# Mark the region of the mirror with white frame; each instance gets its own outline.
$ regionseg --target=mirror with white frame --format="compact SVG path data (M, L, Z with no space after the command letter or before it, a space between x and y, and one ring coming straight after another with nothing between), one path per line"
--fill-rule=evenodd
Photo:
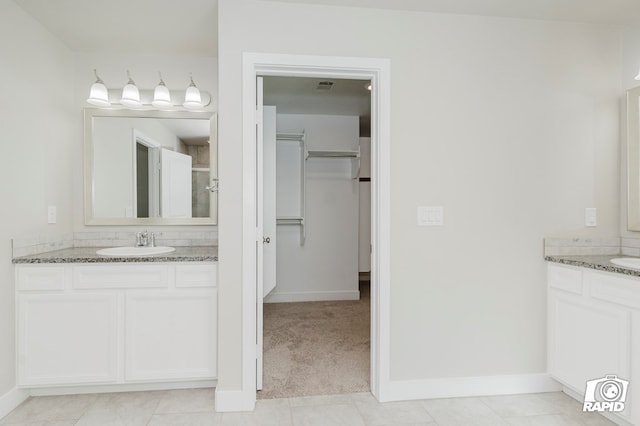
M85 225L215 225L217 221L217 125L215 113L207 112L108 110L85 108L84 172L85 176Z
M633 231L640 231L640 86L627 91L627 174L628 230Z

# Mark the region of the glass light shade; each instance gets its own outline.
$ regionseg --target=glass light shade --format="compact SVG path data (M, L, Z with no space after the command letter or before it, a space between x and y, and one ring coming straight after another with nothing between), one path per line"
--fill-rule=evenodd
M636 80L640 80L640 73L639 71L638 75L636 75L634 79Z
M188 109L195 109L202 108L202 104L201 95L199 89L195 85L191 85L186 89L185 96L185 100L183 106Z
M141 107L140 97L138 89L136 85L131 83L131 82L124 86L122 93L122 98L120 104L130 107Z
M152 106L159 108L168 108L172 107L170 92L164 83L161 83L157 85L154 91L154 97L152 102Z
M91 86L89 99L88 97L87 101L88 103L96 106L105 107L110 105L108 97L108 91L105 85L101 82L96 82Z

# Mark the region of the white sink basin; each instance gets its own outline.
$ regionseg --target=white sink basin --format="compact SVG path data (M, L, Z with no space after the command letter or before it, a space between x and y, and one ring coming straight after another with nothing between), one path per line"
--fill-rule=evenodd
M162 254L169 253L175 251L175 247L161 246L155 247L116 247L101 249L96 251L97 255L116 256L126 257L149 256Z
M615 258L609 261L615 265L634 269L640 269L640 258Z

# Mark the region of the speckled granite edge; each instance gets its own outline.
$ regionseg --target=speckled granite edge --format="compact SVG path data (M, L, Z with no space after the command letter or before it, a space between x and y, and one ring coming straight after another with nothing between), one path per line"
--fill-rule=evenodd
M95 252L100 249L95 247L71 248L26 256L16 257L12 259L12 263L17 264L52 264L75 263L117 263L182 262L218 261L217 247L213 246L192 246L190 247L177 247L174 252L157 255L133 257L109 256L99 255Z
M630 256L616 255L577 255L573 256L544 256L545 261L581 267L602 271L622 274L636 277L640 277L640 270L621 267L610 263L610 260L616 258L628 257Z

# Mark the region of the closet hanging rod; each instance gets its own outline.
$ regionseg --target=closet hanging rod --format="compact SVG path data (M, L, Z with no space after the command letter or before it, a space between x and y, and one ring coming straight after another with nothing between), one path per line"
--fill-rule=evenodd
M304 218L298 217L290 217L286 218L282 217L283 218L276 218L276 223L279 224L285 225L286 224L301 224L304 222Z
M319 150L307 150L307 158L315 157L318 158L359 158L360 154L359 151L341 151Z
M285 141L304 141L305 137L305 133L277 133L276 136L276 140Z

